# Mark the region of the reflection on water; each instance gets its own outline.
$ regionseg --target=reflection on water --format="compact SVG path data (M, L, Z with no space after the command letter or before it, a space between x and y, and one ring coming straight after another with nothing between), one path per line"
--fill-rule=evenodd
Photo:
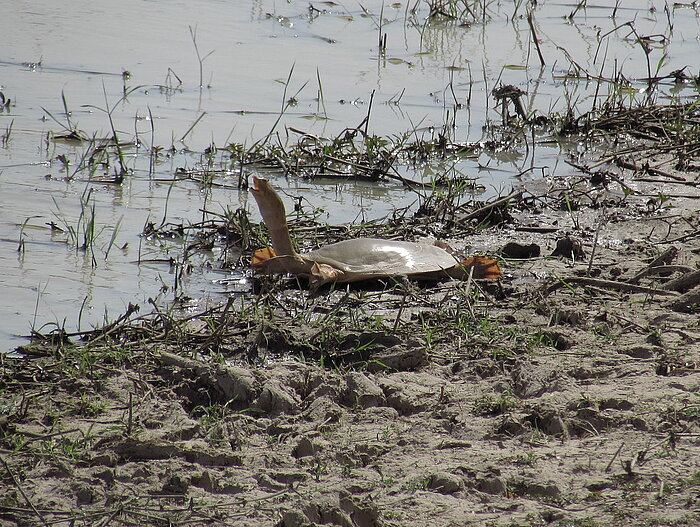
M119 316L130 302L146 305L149 298L172 297L176 275L167 258L180 259L187 244L180 240L153 240L139 236L147 222L191 223L203 220L203 209L217 213L241 207L251 209L247 193L238 191L238 167L222 173L213 188L177 175L179 168L192 169L205 162L204 149L234 142L249 146L275 129L272 138L282 144L298 139L286 126L329 138L370 118L368 131L376 136L434 138L448 121L456 141L482 141L500 120L490 93L498 84L514 84L526 92L525 109L542 113L589 110L597 93L602 99L617 89L596 77L614 78L621 71L630 81L696 65L698 20L695 10L658 1L613 3L581 9L571 19L572 5L540 1L533 16L546 66L541 69L523 6L494 5L483 15L427 21L428 2L310 3L299 0L285 2L196 0L163 2L125 0L116 12L106 0L86 4L40 1L14 3L11 16L0 17L0 32L7 43L0 66L0 90L12 103L0 112L0 256L2 292L0 351L14 348L31 329L51 324L75 331ZM515 175L532 166L545 167L541 172L567 173L559 144L543 140L541 144L443 161L440 165L396 166L399 175L423 182L438 176L474 179L473 197L487 197L508 191ZM368 221L417 203L420 198L397 183L373 184L350 180L303 181L276 177L275 184L285 189L289 205L299 196L327 222ZM183 284L184 292L205 302L219 300L221 293L246 291L245 276L216 270L216 253L212 262L201 262ZM114 165L93 164L93 173L80 169L92 144L113 136L110 118L124 146L123 160L132 173L117 185ZM66 134L72 127L84 132L88 142L47 140L47 134ZM662 87L671 96L695 96L693 88L669 81ZM648 42L649 62L637 36L658 35ZM87 232L94 239L88 251L80 249ZM279 112L292 95L296 100L279 120ZM385 53L378 51L379 32L387 39ZM632 84L643 89L644 80Z

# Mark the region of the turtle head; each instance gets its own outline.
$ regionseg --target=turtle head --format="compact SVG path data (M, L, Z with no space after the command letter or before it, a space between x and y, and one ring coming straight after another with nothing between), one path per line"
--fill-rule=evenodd
M253 185L250 189L253 196L258 206L261 216L269 231L273 247L277 255L292 255L297 253L293 248L288 229L284 204L281 198L266 179L255 176L253 176Z
M257 203L261 213L263 216L267 213L281 209L284 214L284 206L282 200L266 179L257 176L253 176L253 184L250 190Z

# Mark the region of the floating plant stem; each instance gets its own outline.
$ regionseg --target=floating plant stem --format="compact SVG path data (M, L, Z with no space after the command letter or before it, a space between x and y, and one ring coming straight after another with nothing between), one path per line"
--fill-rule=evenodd
M199 86L200 90L204 87L203 82L203 63L210 55L214 53L214 49L208 53L203 57L201 56L197 42L197 27L188 26L197 57L198 61L199 69Z
M540 46L540 42L535 30L532 11L528 11L527 19L530 29L533 41L535 45L539 58L541 66L543 67L546 65Z
M206 112L202 112L199 116L183 135L180 139L182 143L185 139L192 131L195 127L201 120L206 114Z

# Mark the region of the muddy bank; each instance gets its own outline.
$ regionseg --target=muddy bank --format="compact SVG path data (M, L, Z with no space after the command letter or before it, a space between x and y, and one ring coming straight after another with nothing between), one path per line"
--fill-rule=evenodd
M0 424L0 517L5 525L345 525L697 525L700 520L700 299L700 219L696 153L682 158L655 145L597 166L597 160L577 160L582 175L576 180L551 177L531 181L497 207L468 210L457 208L447 222L472 228L472 235L447 240L460 252L486 251L500 257L506 275L498 282L452 281L425 285L406 281L326 290L312 296L292 279L261 279L252 300L241 307L233 302L190 317L159 310L138 316L135 309L112 326L73 339L56 333L20 350L25 358L2 357ZM418 216L408 225L419 238L433 219Z

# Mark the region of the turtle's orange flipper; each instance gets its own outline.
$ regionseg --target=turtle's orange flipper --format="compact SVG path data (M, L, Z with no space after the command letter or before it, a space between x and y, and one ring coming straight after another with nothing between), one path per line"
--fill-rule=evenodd
M270 247L265 248L256 250L253 254L251 264L256 272L260 272L265 261L266 261L276 256L274 249Z
M480 255L476 255L463 261L460 265L468 269L473 267L472 277L476 279L496 279L502 277L502 272L496 260Z

